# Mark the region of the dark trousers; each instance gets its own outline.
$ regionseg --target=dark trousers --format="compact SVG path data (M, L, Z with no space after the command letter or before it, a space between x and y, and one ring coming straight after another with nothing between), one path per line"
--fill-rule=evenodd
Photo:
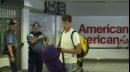
M15 59L15 61L11 61L10 59L10 64L12 71L13 72L17 72L16 59L16 51L13 52ZM11 58L11 57L8 53L9 58Z
M28 67L28 72L35 72L33 71L38 72L42 72L43 65L43 61L41 55L30 55L29 57L28 64L29 62Z
M14 61L15 62L10 61L11 69L12 67L12 72L17 72L16 62Z

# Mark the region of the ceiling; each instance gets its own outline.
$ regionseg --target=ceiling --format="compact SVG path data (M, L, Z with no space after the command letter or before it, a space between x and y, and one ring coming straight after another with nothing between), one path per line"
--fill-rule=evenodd
M66 13L74 16L85 16L83 15L88 16L128 16L129 14L129 0L39 0L42 1L62 1L66 3ZM36 0L32 0L35 2L32 4L34 8L35 7L39 9L39 8L42 9L43 9L44 4L43 6L41 2L41 4L39 3L36 4L37 1Z
M102 1L109 2L129 2L129 0L41 0L44 1L58 1L71 2L104 2Z

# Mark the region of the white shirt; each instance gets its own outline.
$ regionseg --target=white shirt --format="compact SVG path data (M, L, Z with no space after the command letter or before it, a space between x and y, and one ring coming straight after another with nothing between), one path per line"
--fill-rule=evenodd
M61 39L61 48L67 49L71 49L69 48L74 49L74 46L71 39L71 35L73 31L73 29L70 29L67 33L63 32ZM65 64L66 63L77 63L77 58L75 53L74 57L72 53L64 53ZM76 31L73 35L73 41L76 47L80 42L79 35ZM62 62L62 55L60 55L60 59Z

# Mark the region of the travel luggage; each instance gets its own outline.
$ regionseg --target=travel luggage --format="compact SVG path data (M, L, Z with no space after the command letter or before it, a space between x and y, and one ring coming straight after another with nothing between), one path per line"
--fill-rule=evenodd
M65 65L64 62L63 63L60 61L59 56L60 55L60 52L57 50L57 48L56 49L54 45L49 45L43 48L42 48L41 53L42 54L42 58L46 66L46 65L49 72L66 72ZM63 60L63 61L65 61ZM64 59L64 58L63 58Z

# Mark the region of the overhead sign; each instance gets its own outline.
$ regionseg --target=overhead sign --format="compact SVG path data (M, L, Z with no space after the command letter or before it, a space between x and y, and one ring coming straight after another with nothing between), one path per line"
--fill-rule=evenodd
M48 14L61 15L62 15L66 14L66 4L62 2L56 1L45 1L45 11L44 12Z
M61 15L65 15L66 13L66 4L63 2L58 2L58 14Z

